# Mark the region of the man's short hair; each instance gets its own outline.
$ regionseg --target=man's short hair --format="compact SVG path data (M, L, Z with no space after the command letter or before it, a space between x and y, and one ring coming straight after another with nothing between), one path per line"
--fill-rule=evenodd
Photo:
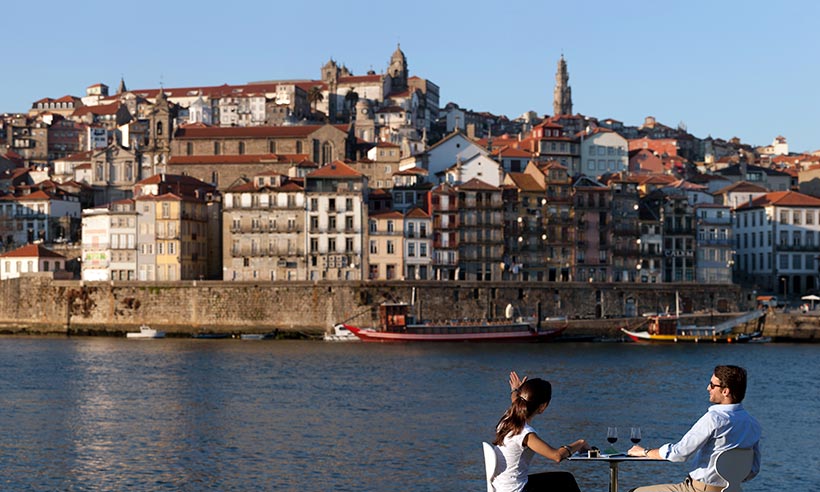
M747 383L747 373L745 369L741 367L732 365L717 365L714 370L715 377L720 380L721 384L725 387L729 389L734 403L741 403L745 396Z

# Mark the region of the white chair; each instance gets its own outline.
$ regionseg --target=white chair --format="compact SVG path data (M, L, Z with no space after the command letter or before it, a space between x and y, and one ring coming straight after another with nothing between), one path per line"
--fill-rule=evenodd
M716 458L716 468L718 475L729 484L721 490L724 492L741 492L740 482L747 477L751 470L753 462L754 454L753 450L748 448L736 448L724 451Z
M500 451L497 446L484 442L482 442L483 447L485 467L487 490L489 492L495 492L495 488L492 483L493 478L506 469L506 463L503 455Z

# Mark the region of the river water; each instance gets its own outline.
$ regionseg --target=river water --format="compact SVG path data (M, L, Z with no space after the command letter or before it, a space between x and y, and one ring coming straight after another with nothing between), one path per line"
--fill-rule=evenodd
M542 437L555 446L582 437L603 448L607 426L620 426L619 448L628 449L629 426L641 425L645 445L653 447L680 437L709 406L706 387L715 364L737 364L747 367L751 380L744 405L764 426L762 474L744 486L744 492L820 489L818 405L819 346L779 344L651 346L621 343L605 344L476 345L466 344L423 345L335 344L314 341L164 340L133 340L110 338L46 338L2 337L0 347L0 490L143 491L165 490L434 491L484 490L481 440L492 440L493 427L509 403L507 376L510 369L551 380L554 394L551 406L532 423ZM622 491L637 485L680 480L688 470L685 463L626 464L619 467ZM534 470L572 470L584 492L607 490L608 469L603 463L550 463L536 456Z

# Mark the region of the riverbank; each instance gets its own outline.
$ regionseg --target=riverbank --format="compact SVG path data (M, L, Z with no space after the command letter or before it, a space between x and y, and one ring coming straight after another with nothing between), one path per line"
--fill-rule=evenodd
M189 337L198 333L230 334L279 332L282 337L307 338L317 337L336 323L344 321L363 326L376 326L379 305L386 302L403 302L411 304L420 319L469 319L502 317L509 304L517 314L570 319L564 338L619 339L621 327L634 327L646 319L640 314L668 310L679 298L683 312L697 312L692 324L715 324L735 313L755 309L755 294L734 285L634 284L467 282L277 282L255 283L225 282L90 282L55 280L45 275L33 275L0 282L0 333L120 336L145 324L165 332L170 336ZM747 332L760 331L776 340L815 341L819 339L820 317L796 312L772 312L759 325L742 328Z

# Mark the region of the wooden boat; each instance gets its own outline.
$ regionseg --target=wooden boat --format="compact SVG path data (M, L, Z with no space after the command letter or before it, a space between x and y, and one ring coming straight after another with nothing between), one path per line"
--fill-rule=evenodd
M144 324L140 326L140 332L130 332L126 333L126 338L143 339L156 339L165 337L165 333L151 328Z
M753 335L733 332L733 328L747 322L761 317L765 312L756 310L717 325L709 326L682 325L680 314L663 314L650 316L647 330L637 331L621 328L622 332L626 334L629 339L636 342L650 342L673 343L689 342L698 343L739 343L748 342L754 339Z
M416 322L414 315L409 314L409 305L404 303L390 303L379 306L379 326L375 328L362 328L344 323L340 324L365 342L454 342L458 341L471 342L539 342L551 340L559 335L566 327L566 323L559 327L542 329L534 318L511 318L511 310L508 306L508 318L497 320L453 320Z

